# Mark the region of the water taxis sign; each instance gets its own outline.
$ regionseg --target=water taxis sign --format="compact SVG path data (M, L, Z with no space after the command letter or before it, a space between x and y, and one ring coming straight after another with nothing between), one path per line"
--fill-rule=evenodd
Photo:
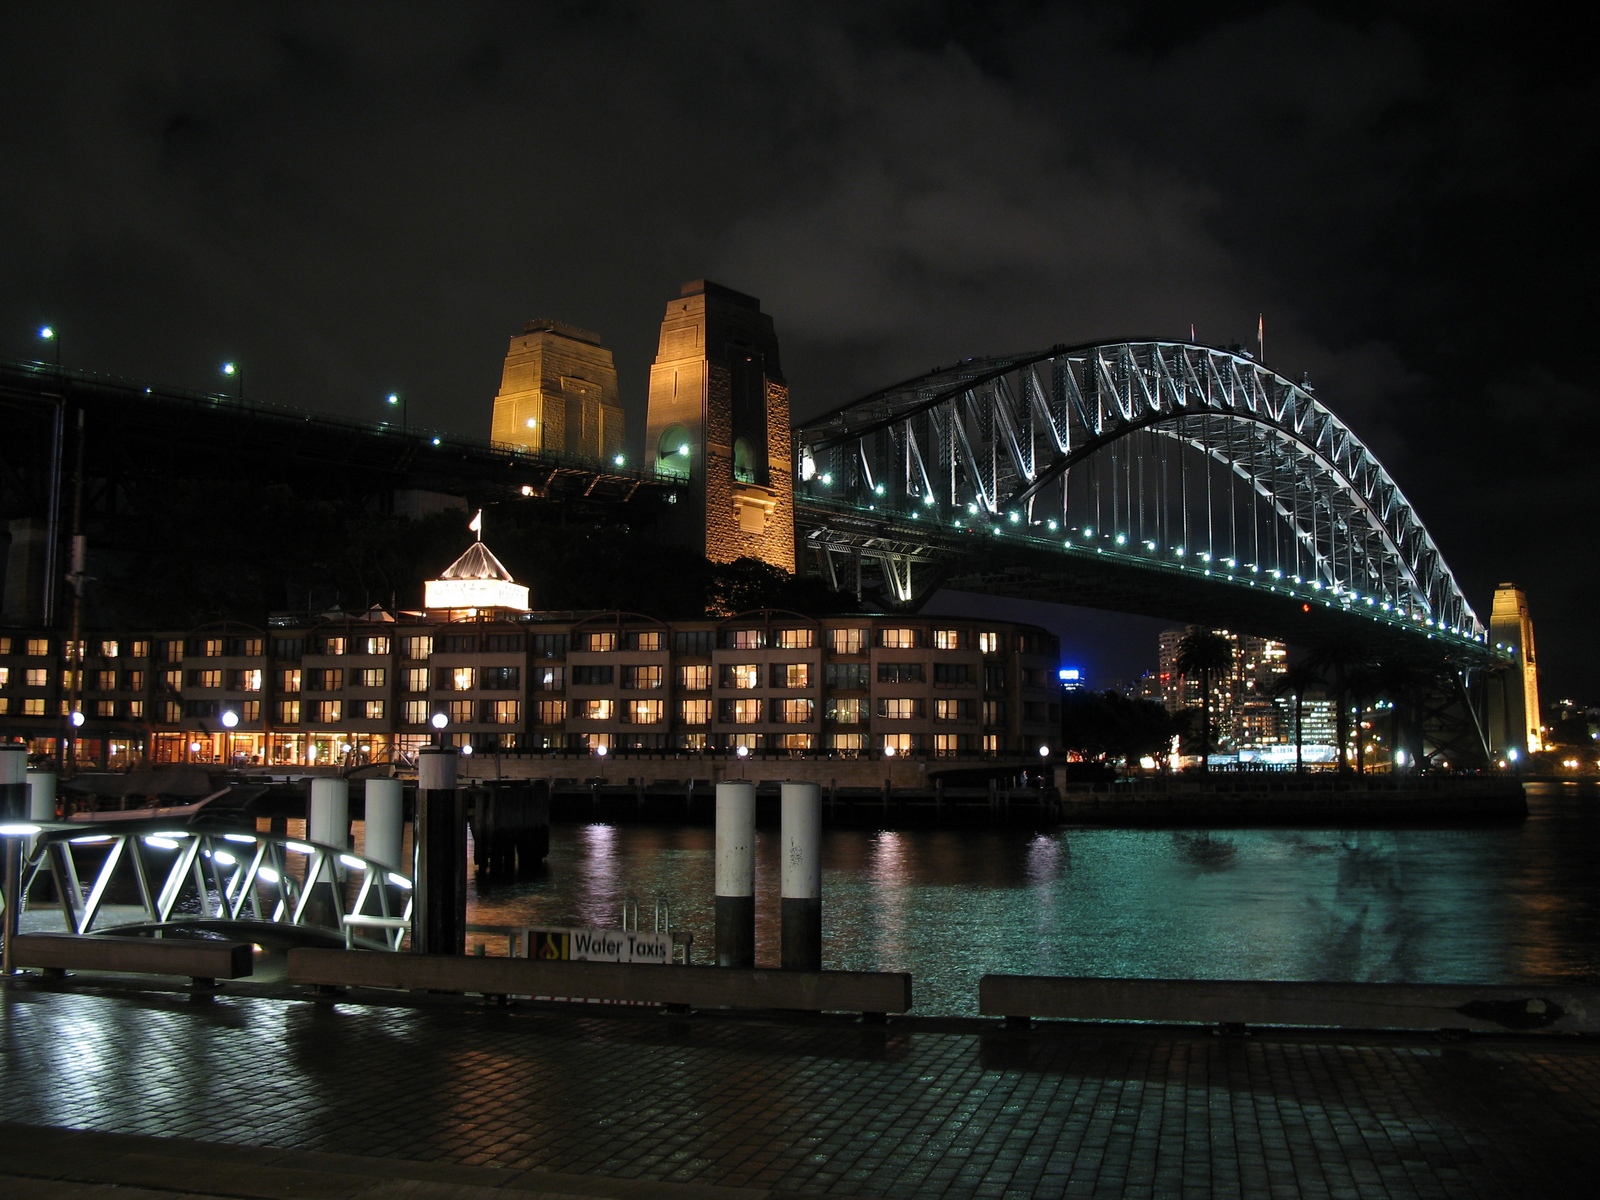
M669 964L672 959L672 942L669 934L584 928L566 929L530 929L530 958L546 960Z

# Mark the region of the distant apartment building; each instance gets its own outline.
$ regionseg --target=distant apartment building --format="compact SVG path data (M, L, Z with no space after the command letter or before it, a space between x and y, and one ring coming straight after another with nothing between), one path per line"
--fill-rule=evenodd
M1219 629L1210 631L1227 640L1233 648L1233 669L1212 680L1212 705L1219 743L1238 747L1270 744L1292 740L1292 726L1285 724L1285 700L1274 693L1287 668L1287 646L1282 642ZM1204 629L1200 626L1190 626L1185 629L1164 630L1158 636L1158 666L1153 681L1143 681L1147 692L1153 689L1169 711L1178 712L1202 705L1199 676L1183 676L1176 667L1181 641L1189 634Z

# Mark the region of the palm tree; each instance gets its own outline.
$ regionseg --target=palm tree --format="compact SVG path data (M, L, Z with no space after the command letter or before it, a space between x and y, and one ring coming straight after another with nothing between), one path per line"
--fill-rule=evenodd
M1288 667L1273 688L1273 696L1293 695L1294 735L1296 754L1296 772L1304 774L1303 749L1303 717L1306 692L1325 684L1325 680L1312 664L1301 662Z
M1356 771L1358 775L1364 774L1366 765L1366 740L1363 733L1363 718L1366 711L1379 697L1382 687L1378 667L1367 663L1356 664L1347 674L1345 684L1355 720L1356 760Z
M1179 643L1173 665L1184 679L1198 676L1202 698L1201 771L1208 771L1212 729L1211 713L1213 673L1220 671L1231 671L1234 663L1234 643L1228 638L1215 632L1192 628Z
M1337 752L1337 769L1340 774L1348 774L1351 768L1347 755L1349 739L1349 700L1350 692L1348 677L1353 670L1367 662L1367 653L1354 639L1339 637L1324 642L1315 648L1306 661L1329 681L1335 704Z

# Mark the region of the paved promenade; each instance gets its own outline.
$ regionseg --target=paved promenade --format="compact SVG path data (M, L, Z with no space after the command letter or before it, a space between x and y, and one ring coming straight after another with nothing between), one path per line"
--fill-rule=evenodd
M862 1197L1244 1196L1249 1197L1588 1197L1600 1175L1600 1046L1592 1042L1264 1035L1234 1037L1081 1027L1008 1031L978 1022L791 1020L494 1007L439 997L406 1004L310 1002L227 992L212 1000L181 993L61 987L19 980L0 992L0 1196L15 1197L461 1197L501 1194L744 1198L800 1192Z

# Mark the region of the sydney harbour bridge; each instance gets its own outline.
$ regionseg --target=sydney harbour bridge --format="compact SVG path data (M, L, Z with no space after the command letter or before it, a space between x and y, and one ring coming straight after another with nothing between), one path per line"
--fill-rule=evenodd
M1239 352L1177 342L1146 341L1064 347L1002 358L972 359L887 388L805 422L797 430L797 524L817 566L837 585L860 586L851 574L866 571L892 602L914 605L937 586L1054 600L1244 629L1302 644L1342 633L1386 655L1478 666L1502 661L1428 532L1389 473L1305 383L1293 383Z
M1492 643L1421 520L1383 465L1304 383L1291 382L1239 350L1152 340L1051 347L1035 353L967 360L877 391L798 424L792 432L795 564L886 608L916 608L940 587L1088 606L1223 627L1307 646L1341 643L1367 660L1399 661L1452 683L1435 711L1453 707L1471 741L1473 679L1513 665L1514 654ZM0 458L0 497L16 543L19 514L42 514L62 489L60 420L70 406L93 430L83 500L86 519L208 462L240 482L256 479L343 492L352 502L381 510L402 489L422 489L483 502L532 498L574 506L628 507L646 524L683 499L691 479L606 461L111 379L34 363L0 364L0 403L17 435ZM53 442L43 413L59 424Z

